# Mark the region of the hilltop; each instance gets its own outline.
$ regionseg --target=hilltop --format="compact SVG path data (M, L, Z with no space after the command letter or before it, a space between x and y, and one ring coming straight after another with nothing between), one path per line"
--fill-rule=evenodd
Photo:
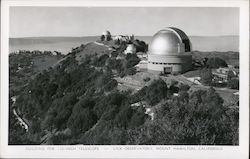
M11 120L10 125L10 144L56 144L69 145L73 144L96 145L162 145L187 144L210 145L218 144L229 145L238 145L238 109L232 105L225 105L222 97L212 88L201 90L194 90L184 83L175 81L168 77L154 78L149 74L137 73L135 66L141 61L136 54L130 54L124 55L123 52L126 48L126 42L115 46L112 42L107 43L93 42L84 44L72 49L70 53L53 61L43 59L49 62L41 64L42 60L37 57L27 62L29 64L33 62L38 66L42 66L46 63L46 67L40 67L32 74L32 78L29 78L30 74L21 74L18 80L12 80L14 85L25 81L26 84L17 91L13 91L10 96L10 110L17 110L16 111L28 125L28 131L24 132L15 122L15 115L10 111ZM128 86L131 79L138 82L139 87L124 90L122 86ZM16 78L18 67L10 67L11 78ZM10 62L11 66L17 64L19 58L10 58ZM21 57L22 53L13 55ZM143 44L137 41L135 43ZM12 97L15 97L14 102Z

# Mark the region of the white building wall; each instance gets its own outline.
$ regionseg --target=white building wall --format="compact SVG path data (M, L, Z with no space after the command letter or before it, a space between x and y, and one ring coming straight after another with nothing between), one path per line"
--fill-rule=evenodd
M164 67L170 67L172 68L172 72L182 72L183 70L183 65L181 64L170 65L166 64L158 64L148 63L148 70L150 70L155 71L160 73L161 72L163 73L164 71Z
M172 68L172 72L179 73L184 72L191 69L192 67L192 57L190 54L180 55L176 54L178 55L155 55L149 54L148 57L148 70L152 72L161 73L159 72L164 72L164 67L170 67Z

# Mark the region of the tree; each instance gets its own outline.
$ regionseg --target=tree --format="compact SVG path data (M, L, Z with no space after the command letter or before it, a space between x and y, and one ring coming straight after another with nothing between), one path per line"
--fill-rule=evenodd
M112 51L111 53L111 57L117 57L118 56L118 52L116 51Z
M107 91L112 91L118 84L118 82L116 80L112 79L105 85L104 89Z
M96 87L100 88L108 84L112 84L110 85L111 87L115 85L113 82L111 82L112 79L113 81L111 72L107 72L105 73L104 73L97 78L95 84L96 82ZM109 87L108 85L107 88Z
M239 90L239 80L235 78L234 78L232 79L231 79L228 81L227 86L228 88L235 89Z
M203 60L203 66L207 66L208 64L207 65L208 58L206 56Z
M136 111L131 118L130 123L130 125L129 123L130 127L137 127L143 124L144 123L147 116L145 113L145 109L143 107L139 107Z
M190 86L186 84L181 83L179 87L179 90L182 91L188 91L190 88Z
M180 93L180 95L176 101L176 97L172 98L165 103L156 107L156 116L155 121L150 123L150 127L144 124L143 127L140 127L143 131L133 140L137 142L139 138L139 144L142 144L146 142L149 144L201 144L209 145L220 144L232 144L237 143L238 130L238 117L237 113L232 112L230 108L223 106L223 99L217 94L215 90L211 86L207 91L203 90L199 90L192 93L189 98L187 92ZM230 116L230 113L235 114ZM144 136L142 139L140 135Z
M151 80L150 77L147 77L142 80L145 82L147 82Z
M140 60L136 54L132 54L128 53L126 56L126 68L130 68L136 65L140 62Z
M171 80L169 89L171 93L171 94L176 93L180 92L179 91L179 87L176 85L178 85L178 81L174 80Z
M103 35L101 35L100 40L103 41L105 40L105 36Z
M179 88L177 86L171 85L169 88L169 89L171 93L171 94L176 93L180 92L179 91Z
M115 118L115 121L118 126L124 127L128 127L129 125L130 120L134 113L132 107L128 104L127 104L123 106L117 114Z
M128 68L123 72L127 75L132 75L136 74L136 69L133 67L129 68Z
M185 91L180 91L179 94L179 99L181 102L185 102L188 103L189 99L189 94Z
M213 58L209 58L206 63L206 64L208 68L216 68L223 67L227 67L227 65L226 61L218 57L211 57Z
M108 35L107 37L107 41L113 40L112 39L111 35Z
M205 85L211 85L212 83L213 76L211 70L212 69L203 69L201 72L201 76L200 74L201 78L201 83Z
M109 57L109 55L105 54L101 55L98 59L97 57L97 61L96 59L95 62L92 64L98 67L103 67L105 65L106 61Z
M175 80L171 80L170 85L170 86L174 86L178 85L179 82Z
M146 93L144 97L144 101L145 99L150 105L154 105L161 101L162 99L167 98L168 98L169 94L168 88L166 83L163 80L159 79L160 80L155 80L146 88L146 92L144 93Z
M83 133L89 129L96 123L97 119L95 115L91 110L92 109L87 108L83 108L75 110L75 106L73 110L73 111L69 119L68 120L67 126L71 129L73 134L76 134Z
M126 49L127 47L127 43L124 41L123 40L120 44L119 48L117 50L118 54L122 54Z
M137 52L147 52L148 48L148 45L143 41L141 41L137 39L132 41L134 42L133 43L136 47Z
M231 69L230 71L229 69L228 73L227 77L228 75L228 80L232 80L230 79L234 78L238 76L236 75L235 74Z
M116 45L120 45L121 41L120 43L120 39L116 39L115 42Z

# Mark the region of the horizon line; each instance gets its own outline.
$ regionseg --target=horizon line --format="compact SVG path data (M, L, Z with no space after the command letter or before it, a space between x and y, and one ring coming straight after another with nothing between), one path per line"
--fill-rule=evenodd
M9 37L9 39L12 38L48 38L59 37L63 38L64 37L68 38L69 37L75 38L88 37L93 37L102 36L100 35L87 35L83 36L85 35L79 36L63 36L65 35L59 36L55 36L51 35L49 36L24 36L20 37L22 36L18 37ZM218 37L233 36L238 36L238 37L241 35L188 35L188 37ZM151 37L154 35L134 35L134 37L138 37L142 36L147 37ZM131 34L124 34L124 36L129 35ZM121 35L123 34L119 34L117 35ZM114 36L116 36L115 34Z

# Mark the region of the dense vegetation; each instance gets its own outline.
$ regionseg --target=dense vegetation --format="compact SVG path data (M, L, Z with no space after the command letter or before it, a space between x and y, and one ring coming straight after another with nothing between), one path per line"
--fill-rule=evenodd
M11 53L9 56L9 66L10 94L16 94L22 90L23 86L25 86L36 74L38 72L51 66L63 57L63 55L59 52L55 52L55 54L54 54L50 51L40 51L36 50L32 51L28 51L22 50L24 51L20 51L17 55L16 53Z
M215 144L222 145L234 144L238 144L238 109L230 109L222 105L223 101L218 95L212 87L207 91L198 90L190 94L185 91L180 91L178 97L173 96L153 107L155 110L156 116L154 121L150 121L148 120L142 125L135 130L131 130L135 134L133 137L135 144L195 144L193 145L200 144L211 145Z
M118 82L112 77L117 74L123 76L130 74L128 70L133 69L135 65L140 61L136 55L128 54L124 59L117 59L104 54L100 56L94 55L83 57L81 63L77 61L74 54L71 54L57 65L37 74L20 92L14 105L24 120L29 121L29 130L27 133L15 127L15 122L11 130L9 144L16 144L110 144L114 145L133 144L168 144L208 144L206 145L220 144L227 145L238 144L238 109L234 109L224 106L222 98L211 88L207 91L190 91L188 86L173 84L169 86L162 80L156 80L135 93L129 91L121 92L117 90ZM144 102L149 109L154 113L154 121L145 112L145 106L141 105L132 107L131 104ZM174 96L175 91L179 93L179 96Z
M195 70L185 73L184 76L191 77L197 77L197 76L201 78L200 82L204 85L209 86L222 87L226 87L231 89L235 89L239 90L239 78L230 68L227 74L227 83L226 81L222 82L218 82L215 77L212 73L212 71L218 68L221 68L228 67L228 63L232 64L236 64L229 67L235 67L232 69L239 69L238 63L231 63L229 57L232 56L232 59L236 60L233 62L239 61L238 57L238 53L233 52L229 52L228 55L221 53L214 52L210 53L203 53L208 56L207 57L198 52L194 52L193 59L193 69Z
M89 129L100 120L108 120L114 116L122 109L126 109L133 118L133 112L137 115L145 116L143 111L132 110L129 104L127 97L128 93L126 92L119 92L114 89L118 83L112 78L112 72L107 68L98 70L85 63L79 65L73 56L70 56L55 68L51 68L40 73L30 82L17 99L15 105L20 113L21 112L24 119L31 121L29 127L29 138L31 138L33 142L38 143L42 142L41 138L44 134L43 130L50 131L55 130L60 132L62 130L69 129L71 134L77 137ZM93 57L91 62L96 65L103 63L102 60L94 62L97 58ZM50 140L46 140L46 143L54 141L53 135ZM119 120L123 119L117 117L116 122L119 126ZM102 55L100 58L103 59ZM37 141L37 136L39 137ZM127 123L122 124L126 125Z
M236 66L234 67L239 67L239 52L230 52L232 51L226 52L206 52L192 51L192 56L195 61L199 63L203 63L204 61L204 59L214 58L218 58L223 60L224 61L229 65Z
M57 52L54 55L52 52L48 51L40 51L36 50L32 51L27 51L23 50L18 53L11 53L9 56L9 98L14 97L18 95L23 92L23 91L27 85L36 75L38 73L43 69L45 69L51 66L63 57L62 53ZM9 100L10 105L9 110L9 143L11 144L15 143L16 144L34 144L29 138L27 133L26 133L25 129L21 128L15 117L13 113L13 108L16 108L15 107L12 100Z
M216 57L211 57L213 58L209 58L206 62L206 64L208 68L214 68L227 67L227 65L226 61L223 60L223 59Z

